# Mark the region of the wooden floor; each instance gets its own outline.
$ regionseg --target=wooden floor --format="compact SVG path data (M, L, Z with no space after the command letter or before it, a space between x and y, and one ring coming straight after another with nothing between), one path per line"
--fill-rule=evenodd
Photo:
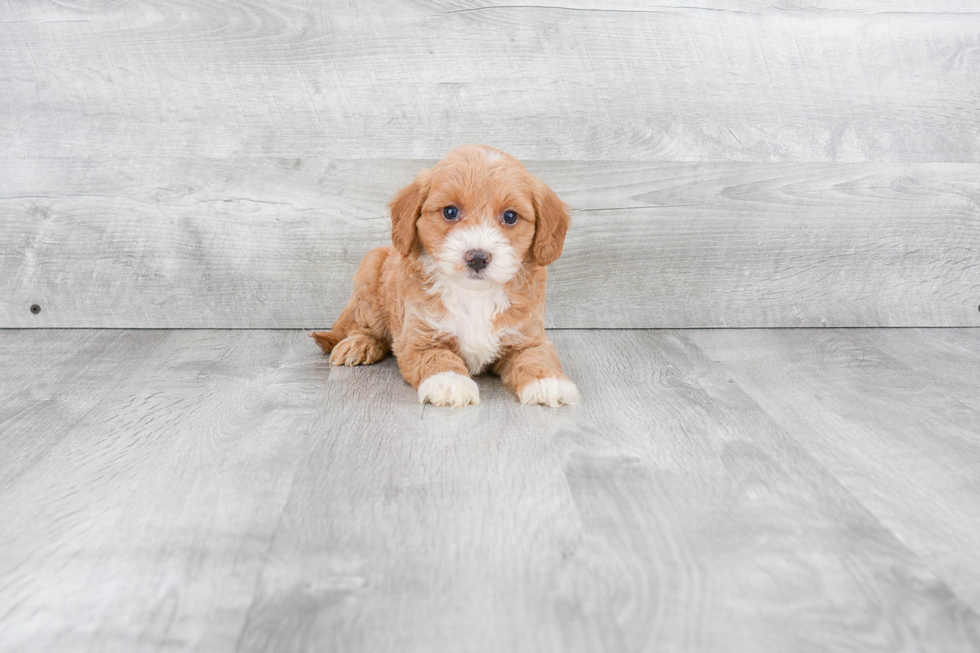
M0 651L79 651L636 652L980 651L980 329L858 330L552 331L569 375L579 383L585 403L567 410L520 406L494 378L479 379L483 405L455 411L420 406L390 359L370 368L333 368L300 331L1 330L0 340Z

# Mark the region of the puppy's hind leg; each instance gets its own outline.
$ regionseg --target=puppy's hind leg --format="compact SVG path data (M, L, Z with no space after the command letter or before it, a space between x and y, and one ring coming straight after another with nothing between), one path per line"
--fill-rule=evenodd
M350 324L344 321L343 312L341 317L331 330L327 332L314 332L310 334L325 353L330 354L330 362L334 365L352 366L375 363L381 360L390 350L388 343L358 329L356 324Z
M354 333L341 340L333 349L330 358L331 365L355 366L365 364L372 364L378 362L387 354L390 349L389 345L385 342L365 333Z
M378 362L391 350L387 337L387 328L378 301L381 270L389 252L389 248L377 248L365 256L354 278L354 288L351 299L329 332L315 332L310 334L323 351L330 354L330 360L333 365L353 366Z
M330 331L312 332L309 334L325 353L330 354L339 342L340 342L347 336L348 332L353 325L350 316L350 307L348 306L342 311L341 315L334 324Z

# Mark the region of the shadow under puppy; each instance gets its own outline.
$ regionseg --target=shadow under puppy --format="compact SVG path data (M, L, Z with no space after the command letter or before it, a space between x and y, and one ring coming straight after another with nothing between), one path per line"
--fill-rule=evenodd
M431 169L421 171L412 183L398 192L390 204L393 247L376 248L365 256L355 276L352 298L330 331L310 334L336 365L375 364L392 350L405 380L417 390L420 403L459 407L479 403L479 389L470 376L492 369L524 404L576 404L580 396L574 383L563 373L553 345L544 334L546 267L560 256L570 219L566 205L546 185L526 171L516 158L487 146L459 146Z

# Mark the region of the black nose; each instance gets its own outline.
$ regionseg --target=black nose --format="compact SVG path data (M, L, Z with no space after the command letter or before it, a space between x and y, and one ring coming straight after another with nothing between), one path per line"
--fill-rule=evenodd
M465 255L465 259L468 267L473 271L477 272L487 267L491 258L490 254L482 250L470 250Z

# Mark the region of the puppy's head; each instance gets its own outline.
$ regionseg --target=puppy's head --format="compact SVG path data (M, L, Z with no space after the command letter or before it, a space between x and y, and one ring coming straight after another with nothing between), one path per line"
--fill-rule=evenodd
M560 256L570 219L567 208L551 189L529 173L514 157L487 146L461 146L453 150L433 168L421 172L412 183L397 193L391 203L393 244L404 257L425 257L434 272L464 287L479 288L506 283L526 264L533 262L546 266Z

